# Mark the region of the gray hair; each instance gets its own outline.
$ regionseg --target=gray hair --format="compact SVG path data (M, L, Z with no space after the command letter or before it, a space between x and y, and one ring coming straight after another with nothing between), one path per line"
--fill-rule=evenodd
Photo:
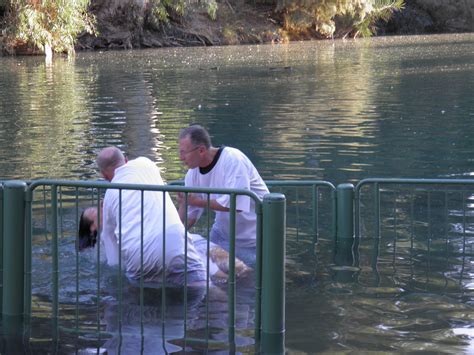
M210 136L207 130L203 127L199 125L195 124L181 130L179 136L179 140L189 137L192 144L194 146L204 145L207 149L211 148L212 144Z

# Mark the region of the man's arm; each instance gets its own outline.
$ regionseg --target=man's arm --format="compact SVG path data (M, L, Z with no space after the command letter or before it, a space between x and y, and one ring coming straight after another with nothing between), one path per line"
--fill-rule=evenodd
M188 205L197 207L202 208L207 208L208 206L208 198L204 199L195 194L188 194ZM228 212L230 209L221 205L214 199L210 199L209 202L209 208L213 210L218 211Z
M184 225L186 219L186 210L184 193L179 192L181 193L178 193L178 212L180 219ZM187 220L187 227L188 229L192 227L196 222L198 218L193 218L188 215ZM188 206L189 204L189 193L188 195Z

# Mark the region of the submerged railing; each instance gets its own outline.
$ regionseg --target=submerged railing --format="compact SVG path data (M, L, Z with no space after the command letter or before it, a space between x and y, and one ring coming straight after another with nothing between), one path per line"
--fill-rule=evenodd
M467 218L471 213L469 212L474 195L474 180L468 179L413 179L373 178L363 180L355 186L355 235L362 236L368 232L363 230L361 220L364 216L363 209L368 210L365 216L368 220L370 213L370 206L372 206L372 229L370 233L377 238L383 234L383 220L390 219L391 223L385 223L395 232L403 225L412 236L415 229L422 224L426 230L426 236L431 239L436 228L444 226L444 234L448 233L450 226L450 222L455 216L449 216L454 209L462 220L461 227L462 232L465 236L467 229ZM400 219L403 211L404 219ZM367 227L371 223L366 223L365 230Z
M343 184L336 186L324 181L267 181L270 191L281 193L261 202L248 191L230 190L193 189L182 187L178 181L172 185L150 188L161 193L194 192L206 193L208 197L212 191L234 195L232 209L235 213L235 197L242 194L254 199L259 220L261 235L258 239L255 287L255 328L254 332L255 350L270 349L280 352L284 350L284 290L284 278L284 242L277 242L275 235L289 235L288 244L293 247L294 242L316 245L321 241L337 242L335 265L357 265L355 249L360 238L372 238L372 269L376 271L382 239L388 243L383 248L392 248L394 261L397 255L397 242L414 250L426 246L428 252L435 241L444 240L447 249L454 246L465 255L474 255L468 238L474 229L474 180L464 179L364 179L356 185ZM80 207L100 205L102 193L108 188L129 189L144 189L137 185L115 185L103 182L81 182L39 181L28 184L16 181L0 184L0 225L3 236L0 240L3 252L0 262L3 277L2 308L4 319L10 315L31 314L31 277L31 259L22 260L22 249L27 256L32 254L31 239L41 226L31 224L39 213L47 213L42 217L45 238L50 240L52 247L52 311L54 326L65 329L58 320L62 305L57 281L62 273L59 263L65 223L78 220ZM239 332L236 328L236 275L231 271L227 285L228 319L226 344L229 350L235 349ZM203 343L207 346L221 346L223 342L210 339L209 317L201 337L183 332L184 343ZM108 334L102 328L100 302L101 277L97 277L96 330L98 334ZM72 303L77 325L82 312L79 291ZM211 222L209 213L200 219L205 221L200 227L204 235L208 235ZM143 322L143 283L139 283L140 316ZM98 273L102 272L99 251L95 257ZM26 238L11 237L19 234L26 225ZM119 290L125 287L122 278L116 277ZM76 270L82 262L76 252L75 257ZM65 330L78 332L80 327L76 326ZM352 277L343 270L340 278ZM26 294L12 293L12 289L22 290ZM162 301L166 308L166 294L162 293ZM235 249L230 248L231 260L235 255ZM19 287L18 280L24 280L24 287ZM182 317L187 321L187 314L185 310ZM77 229L73 222L74 238ZM209 316L209 302L205 313ZM90 326L83 332L91 332ZM236 226L233 219L231 230ZM182 301L186 304L186 293Z
M234 352L236 348L236 287L237 283L235 271L235 221L237 196L247 196L254 201L257 218L257 261L255 267L255 306L254 333L255 351L284 352L284 305L285 205L285 195L275 193L266 195L261 202L254 193L244 190L190 188L169 185L161 186L118 184L103 182L88 182L41 180L28 184L21 181L8 181L0 185L3 211L2 237L3 257L0 264L3 268L2 311L4 328L17 322L9 323L8 319L22 316L28 319L32 314L32 245L35 227L33 215L44 213L43 233L51 246L51 267L51 312L53 339L58 337L57 330L79 333L91 333L90 324L81 330L80 269L79 252L61 249L65 233L77 246L77 224L80 208L87 206L96 206L100 212L102 196L106 189L117 189L121 197L122 191L140 190L142 203L141 216L143 222L143 198L145 190L162 193L164 202L166 194L183 192L186 200L189 193L199 193L207 195L209 209L210 193L230 194L230 226L229 271L227 285L227 348ZM75 264L75 289L67 292L75 294L75 299L69 301L75 309L73 314L74 326L61 320L60 310L71 313L71 307L62 303L60 297L60 260L74 255L75 261L68 260L69 264ZM205 334L197 338L187 334L188 288L186 277L183 294L184 341L190 343L202 343L216 347L222 346L222 339L216 342L210 339L209 312L209 299L206 300ZM101 301L103 285L100 246L97 242L95 259L96 277L96 334L100 337L107 334L101 322ZM118 290L118 332L122 331L122 295L125 287L120 263L115 278ZM143 337L145 284L142 275L139 281L140 322ZM166 288L161 287L163 333L165 332L167 295ZM209 241L207 241L207 273L206 294L209 294L210 285L209 270ZM142 225L141 245L142 251L141 263L143 271L143 229ZM209 235L210 221L207 217L207 235ZM163 335L163 351L167 352ZM186 256L188 243L184 243ZM163 214L167 212L163 203ZM64 229L65 222L70 226Z

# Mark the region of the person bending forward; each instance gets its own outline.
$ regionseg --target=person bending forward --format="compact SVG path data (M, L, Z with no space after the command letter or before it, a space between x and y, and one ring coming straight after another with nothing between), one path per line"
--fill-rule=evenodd
M160 281L165 266L165 276L168 283L175 285L183 285L185 278L185 263L187 263L188 283L198 283L206 280L205 268L190 239L187 244L187 259L185 259L185 231L175 207L168 193L156 191L121 190L110 188L105 193L103 204L103 224L100 238L105 250L105 254L109 265L118 265L120 255L126 274L132 280L139 279L142 272L145 281ZM128 183L150 185L160 185L164 184L157 166L149 158L141 157L128 161L117 147L109 147L102 150L97 157L97 164L103 177L113 183ZM163 253L163 242L165 242L165 253ZM143 251L143 263L141 255Z

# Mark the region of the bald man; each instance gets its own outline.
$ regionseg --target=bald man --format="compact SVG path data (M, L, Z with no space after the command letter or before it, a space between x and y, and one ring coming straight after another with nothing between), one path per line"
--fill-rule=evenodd
M140 278L142 267L145 282L161 281L164 269L167 284L179 286L184 284L185 278L185 264L187 264L187 280L188 284L200 283L206 281L206 269L189 236L187 246L187 258L185 254L185 231L176 209L168 193L153 191L124 190L120 193L118 189L108 188L105 194L103 202L103 220L100 240L104 247L106 257L109 265L117 265L121 255L123 266L128 277L134 281ZM107 147L99 153L96 161L101 174L107 180L113 183L125 183L151 185L160 185L164 184L157 166L149 158L141 157L128 161L120 150L115 147ZM165 251L163 259L163 241L165 241ZM165 203L166 213L162 210ZM143 266L141 254L143 249Z

